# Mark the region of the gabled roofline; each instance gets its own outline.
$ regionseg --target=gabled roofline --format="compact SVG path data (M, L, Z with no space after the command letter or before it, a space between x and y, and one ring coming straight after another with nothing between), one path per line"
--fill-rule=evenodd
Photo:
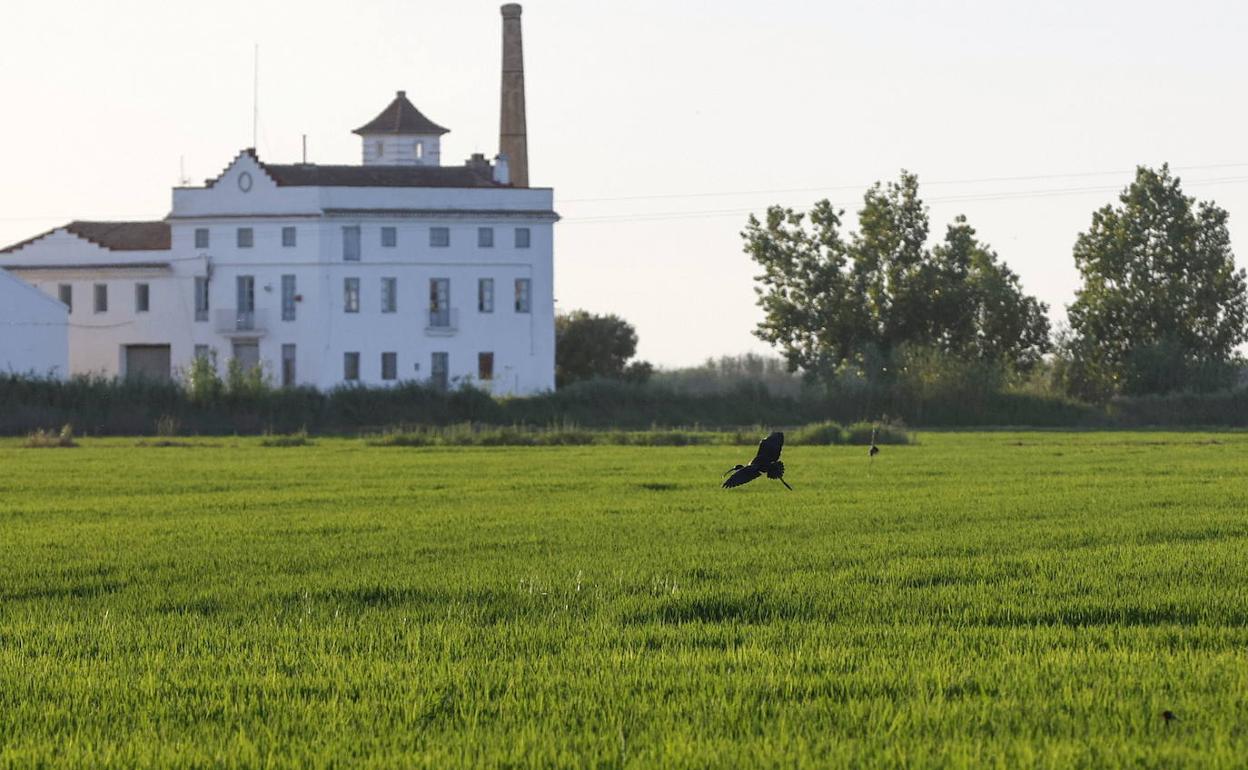
M31 237L0 249L0 254L13 253L44 238L49 236L66 227L68 225L60 225ZM0 265L0 270L5 266Z
M278 184L276 180L269 171L266 165L259 157L254 147L248 147L241 150L226 166L216 177L205 180L205 184L203 189L209 189L215 186L238 161L245 156L250 157L253 162L262 170L265 175L274 185ZM182 189L202 189L200 188L179 188Z
M130 248L118 247L102 237L94 237L89 232L102 226L107 226L106 232L114 232L127 226L142 225L155 225L164 224L168 230L168 218L160 220L115 221L75 220L1 249L0 254L10 254L61 231L108 251L164 251L169 249L170 245L154 247Z

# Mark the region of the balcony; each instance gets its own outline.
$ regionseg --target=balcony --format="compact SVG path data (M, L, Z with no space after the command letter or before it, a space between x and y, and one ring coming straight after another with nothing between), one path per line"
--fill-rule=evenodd
M243 311L228 309L214 311L215 330L219 333L227 336L246 337L257 337L265 334L269 324L268 312L263 310Z
M452 308L441 308L428 311L426 331L427 336L452 336L457 332L458 324L458 309Z

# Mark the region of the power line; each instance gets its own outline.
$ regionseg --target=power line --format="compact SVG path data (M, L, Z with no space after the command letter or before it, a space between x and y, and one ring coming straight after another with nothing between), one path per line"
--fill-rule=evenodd
M728 197L749 195L803 193L845 190L864 190L871 186L875 182L862 184L791 188L760 189L739 191L714 191L625 196L560 199L558 204L664 199L711 197ZM977 184L1023 181L1034 181L1132 174L1134 169L1126 171L1120 170L990 177L943 180L922 180L922 186ZM1171 167L1172 171L1190 171L1248 167L1248 161Z
M672 199L806 193L867 189L874 183L866 184L795 188L760 189L748 191L679 193L561 200L558 204ZM1120 190L1124 184L1060 188L1046 188L986 193L964 193L923 199L929 203L986 201L1069 195ZM563 223L584 223L641 221L735 215L754 212L758 207L712 210L644 212L633 214L593 214L581 217L564 217ZM1122 170L973 178L954 180L923 181L922 186L986 184L1013 181L1032 181L1083 178L1134 173ZM1171 170L1184 171L1237 168L1248 168L1248 161L1175 167ZM1228 184L1248 181L1246 175L1224 178L1183 180L1185 185ZM0 222L45 221L58 221L75 219L67 216L20 216L16 217L0 217ZM152 216L111 216L97 219L104 221L152 220ZM843 208L849 204L839 203Z
M566 217L561 221L566 224L587 224L620 223L708 218L724 216L738 216L757 212L759 207L709 210L644 212L631 214L608 214L579 217ZM1122 185L1092 186L1006 191L991 193L968 193L922 199L927 203L974 202L1055 197L1093 193L1114 192L1122 189ZM1235 184L1248 182L1248 175L1200 180L1186 180L1184 184L1195 186L1219 184ZM841 202L833 205L844 209L848 204Z

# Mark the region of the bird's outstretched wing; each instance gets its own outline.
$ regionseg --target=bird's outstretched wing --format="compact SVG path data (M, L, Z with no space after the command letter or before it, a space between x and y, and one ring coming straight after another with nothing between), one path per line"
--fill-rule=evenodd
M762 472L759 468L752 466L745 466L737 471L723 482L722 488L731 488L739 486L749 482L760 476Z
M784 436L783 432L776 431L772 433L760 442L758 452L751 463L752 466L762 467L766 467L779 460L783 446Z

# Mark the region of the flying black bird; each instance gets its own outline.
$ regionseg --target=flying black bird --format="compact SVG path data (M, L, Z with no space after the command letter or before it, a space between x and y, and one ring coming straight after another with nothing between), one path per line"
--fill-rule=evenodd
M780 480L787 489L793 489L783 478L784 466L780 459L784 437L783 432L774 432L760 442L758 452L749 465L736 465L723 475L733 474L723 482L723 488L733 488L747 483L764 474L769 478Z

